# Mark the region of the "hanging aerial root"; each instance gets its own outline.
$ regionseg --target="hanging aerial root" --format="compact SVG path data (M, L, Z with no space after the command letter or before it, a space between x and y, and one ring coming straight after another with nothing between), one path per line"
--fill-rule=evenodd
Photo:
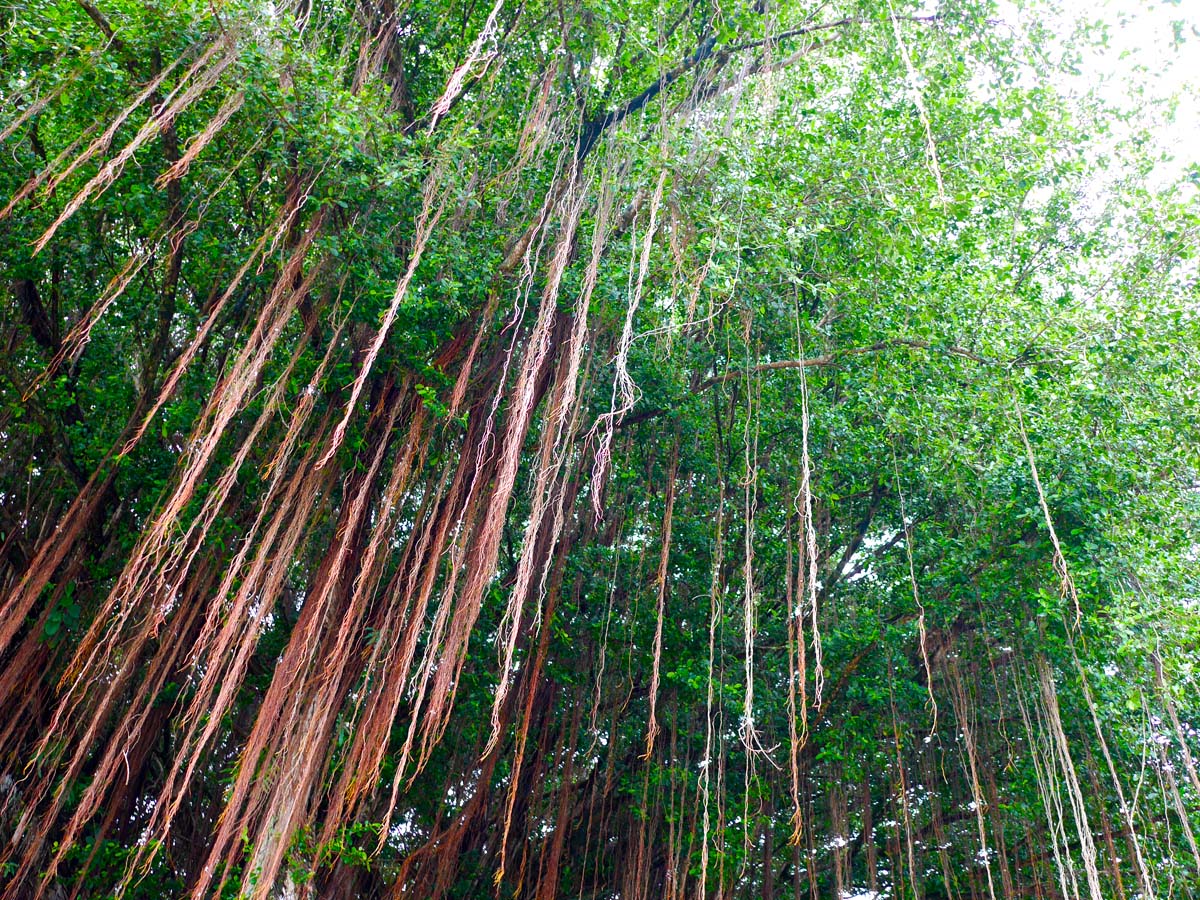
M800 754L808 740L807 670L803 603L801 588L805 580L800 569L806 556L804 552L795 553L794 546L803 544L805 539L802 529L797 542L793 543L789 520L786 536L786 590L788 633L787 644L789 669L788 680L789 766L791 780L790 786L793 811L788 842L791 847L799 847L803 839L803 810L801 801L800 768ZM797 718L801 725L797 729Z
M502 536L505 517L519 471L522 448L532 420L534 409L545 386L543 375L552 358L554 326L557 319L557 295L568 260L583 201L582 187L572 173L571 185L563 202L563 221L556 248L552 257L537 317L527 341L520 371L510 394L504 432L497 450L495 477L484 505L478 533L473 537L466 559L463 588L441 652L442 662L433 674L433 684L428 696L429 705L423 714L423 741L427 747L435 742L443 727L465 657L470 634L478 617L484 592L493 574ZM507 621L501 624L500 633L506 634L513 623L519 624L520 611L513 608L510 602ZM483 486L477 472L472 487Z
M391 302L385 314L371 346L359 368L359 372L353 384L343 417L336 427L328 449L317 465L322 467L326 465L341 445L344 435L371 370L381 350L417 269L429 239L444 210L446 195L446 186L441 185L442 166L439 162L428 176L424 187L421 210L417 220L408 267L397 285Z
M494 884L499 887L505 878L507 845L512 823L513 814L520 790L521 774L528 743L529 730L534 716L534 702L542 688L542 674L548 654L551 628L543 628L527 682L527 691L510 774L510 783L501 832L496 871L493 877ZM550 595L550 607L547 612L547 618L552 617L558 593L557 587ZM554 566L559 569L565 560L567 548L562 547Z
M453 591L463 567L467 544L475 532L481 501L469 488L477 464L474 455L486 452L478 440L482 426L480 417L473 418L457 466L447 461L437 486L423 505L429 516L418 516L399 569L386 602L387 615L379 630L388 649L385 656L373 657L367 674L379 686L367 707L368 723L359 733L379 735L377 742L359 741L351 752L353 758L370 760L366 765L359 761L357 770L378 773L387 747L387 738L407 689L412 691L407 737L399 753L380 832L379 847L383 845L404 777L415 777L416 771L409 772L414 743L421 726L421 713L453 607ZM426 635L425 656L412 675L412 668L428 605L434 589L447 541L451 542L447 582L441 594L441 601ZM448 492L444 487L452 471L453 475Z
M107 812L100 826L101 834L111 825L113 817L122 804L119 799L129 788L131 749L135 758L132 768L141 770L158 736L155 726L160 726L171 710L163 708L162 697L168 681L181 678L186 669L186 655L199 624L207 595L215 579L216 567L208 564L180 589L180 614L174 617L127 702L90 773L90 778L57 841L49 863L41 875L39 894L52 888L59 869L76 846L84 830L104 807ZM90 748L81 743L72 764L73 770L82 765ZM100 839L94 839L93 848L87 864L77 877L80 884L100 847Z
M130 678L148 641L153 638L173 605L160 564L170 557L169 527L186 501L178 499L180 490L191 490L186 476L174 495L177 504L173 513L169 502L136 550L104 605L79 643L71 661L60 680L61 695L37 754L44 764L53 767L70 745L74 750L52 799L50 815L62 805L65 789L75 780L115 703ZM100 696L90 705L90 715L79 715L77 707L96 685L103 685ZM192 472L194 485L208 458L194 459L183 470ZM259 371L274 340L269 339L265 350L260 346L253 370ZM218 435L237 406L225 409L215 422ZM130 631L129 624L135 613L144 613L138 625ZM30 816L39 803L31 801L26 811ZM75 741L61 740L66 735L75 735ZM240 403L240 396L233 396L232 403ZM113 671L110 663L115 659L118 663ZM109 480L116 468L109 467ZM212 447L217 440L210 432ZM307 283L301 282L301 288L307 291ZM32 866L32 855L25 862Z
M447 113L461 92L465 81L471 70L480 60L484 44L494 38L497 19L502 9L504 0L496 0L494 5L484 25L471 46L463 63L453 71L442 94L432 107L430 113L430 132L435 128L439 119ZM484 69L490 63L492 55L483 55Z
M558 896L560 869L565 848L574 791L573 779L575 756L584 705L576 702L569 730L568 741L563 753L564 763L554 768L562 772L559 789L559 798L550 849L537 882L537 888L532 900L555 900Z
M566 458L566 448L572 441L572 434L567 433L568 416L576 407L580 366L588 328L588 314L607 237L612 198L606 178L601 184L596 223L592 240L592 255L573 314L572 330L564 357L566 365L560 367L550 406L545 415L541 450L533 492L533 501L516 578L499 632L502 651L500 666L501 675L493 703L492 730L487 749L494 746L499 737L499 713L510 683L522 612L538 562L536 555L537 539L551 504L551 488L561 472ZM583 201L582 189L568 202L563 229L551 265L546 291L557 295L568 260ZM557 515L550 544L557 540L562 518Z
M1038 496L1039 502L1054 550L1053 563L1056 574L1060 577L1060 596L1064 599L1070 596L1075 614L1074 626L1077 631L1081 624L1082 612L1075 584L1069 572L1067 564L1052 518L1039 475L1034 454L1026 430L1022 409L1019 401L1015 401L1019 433L1022 441Z
M1086 878L1092 900L1104 900L1097 865L1097 853L1080 784L1062 723L1055 683L1049 666L1044 656L1039 653L1036 660L1043 705L1045 709L1051 742L1058 755L1058 760L1062 770L1067 794L1075 821Z
M901 734L895 699L894 680L894 670L889 660L888 675L888 683L894 755L905 837L910 880L915 900L920 900L920 895L917 890L918 880L918 872L916 860L908 780L903 759Z
M1166 679L1161 656L1157 651L1150 654L1157 686L1170 720L1183 757L1185 771L1198 797L1200 797L1200 776L1177 711L1176 706Z
M612 442L616 426L635 405L637 388L628 372L628 357L632 344L635 318L641 299L649 264L649 258L657 228L657 218L668 173L664 168L659 175L649 209L649 219L640 254L636 284L626 308L626 314L616 356L614 360L615 374L609 411L599 417L592 429L592 434L598 434L592 478L592 498L593 510L597 523L602 519L603 488L611 465Z
M311 818L319 798L320 778L330 759L329 742L355 673L354 657L362 648L360 641L368 605L373 596L383 560L379 552L391 535L388 518L380 515L371 523L364 521L360 529L375 528L360 558L362 567L351 583L349 601L337 614L331 610L321 646L311 648L309 670L301 694L312 698L298 705L287 741L277 740L272 752L281 770L268 813L263 819L256 854L264 863L253 868L279 872L291 835ZM374 490L377 462L364 481L362 499ZM325 809L325 831L330 837L343 820L331 818L329 808ZM408 476L403 461L396 475L403 479ZM377 461L382 461L386 441L381 441ZM384 430L390 432L395 421L395 415ZM403 484L392 485L393 490L403 490ZM346 561L337 564L345 572ZM339 581L349 576L337 575Z
M72 687L60 701L52 723L36 753L45 768L59 763L67 749L60 785L44 818L53 818L63 801L62 787L72 784L92 753L93 746L121 702L126 708L102 749L90 783L79 800L63 832L43 883L48 883L53 872L71 848L85 825L97 813L111 783L116 783L129 746L139 745L142 722L152 717L159 691L145 689L151 681L141 680L132 699L122 701L123 692L137 670L145 651L172 607L178 612L174 619L190 621L197 613L188 605L198 583L188 577L211 526L224 503L257 434L272 416L292 368L303 350L303 341L294 353L248 439L205 500L205 504L187 532L173 544L162 561L157 582L145 590L155 611L143 616L130 633L117 628L106 638L108 649L104 654L107 670L105 677L89 679L90 697L85 711L81 704L84 695ZM193 641L172 641L168 638L160 641L149 671L176 670L175 654ZM201 593L201 607L207 597L207 589Z
M136 869L146 869L164 842L190 786L242 684L266 617L272 610L271 604L255 602L261 597L278 597L319 497L333 480L327 471L317 471L313 465L320 437L329 432L324 423L318 430L314 444L284 488L277 510L263 535L249 569L243 569L243 560L253 544L249 539L216 594L224 598L235 575L245 573L236 595L228 605L211 603L195 656L205 662L201 679L195 686L191 700L179 720L178 748L145 832L151 838L139 846L139 851L129 862L126 878L131 878ZM265 504L255 525L256 531L269 506Z
M995 900L995 893L984 813L985 804L978 771L979 763L975 732L968 696L956 660L950 656L947 667L950 678L950 691L952 703L966 750L969 777L982 859L985 867L989 899Z
M512 178L524 169L546 144L550 135L550 127L556 107L555 96L552 92L556 82L561 76L558 58L547 69L539 87L537 100L528 116L518 142L516 160L506 173L507 178Z
M719 623L722 617L722 573L724 562L724 529L725 481L721 466L721 455L718 451L714 456L717 463L718 496L717 500L714 547L710 572L710 601L708 639L708 663L706 691L704 756L699 788L702 808L702 829L698 897L702 900L707 897L707 885L710 856L711 807L710 796L712 787L713 741L715 732L719 746L721 740L719 726L714 724L716 652Z
M185 175L192 163L224 127L232 116L242 107L245 99L245 92L239 90L227 97L217 112L204 129L191 138L181 157L155 181L156 187L161 188Z
M1200 781L1187 739L1177 713L1164 672L1161 658L1156 650L1152 655L1155 679L1175 735L1181 749L1184 763L1184 769L1196 793L1200 797ZM1158 748L1168 780L1183 832L1193 856L1198 871L1200 868L1200 844L1192 827L1189 811L1181 796L1173 770L1175 766L1168 764L1165 747L1160 743Z
M1142 892L1147 900L1154 900L1155 893L1149 878L1147 865L1142 853L1141 842L1138 837L1132 810L1126 798L1124 788L1113 761L1090 686L1090 680L1076 653L1074 641L1070 639L1068 631L1068 640L1084 697L1103 756L1116 793L1124 827L1129 842L1133 850L1136 872Z
M929 733L931 736L936 732L938 719L938 707L933 687L933 678L928 649L926 619L926 610L921 598L916 577L913 547L913 529L907 515L905 499L901 485L894 444L892 448L893 469L897 493L899 500L909 577L914 603L918 612L918 633L919 647L925 672L928 700L932 715L932 720Z
M676 483L678 471L680 443L680 434L677 426L673 442L665 492L660 558L655 580L657 598L656 609L656 620L651 681L649 691L649 711L646 738L646 748L643 758L648 761L652 757L655 739L659 731L656 714L660 675L664 623L673 514L676 496Z
M51 535L41 542L17 585L5 596L0 606L0 659L6 655L14 638L22 628L36 601L86 529L90 526L114 481L117 471L109 456L96 470L73 500Z
M73 216L88 200L107 189L116 179L126 164L142 146L170 125L185 109L217 83L222 73L238 58L237 46L230 33L226 34L209 46L189 69L176 87L124 148L102 166L99 172L83 186L54 221L34 243L34 253L40 252L50 241L60 226ZM50 191L73 169L74 165L51 182ZM102 149L97 140L89 150L92 154ZM204 68L218 51L223 51L212 65ZM114 129L104 132L111 139Z
M945 209L948 202L938 157L936 144L933 137L932 124L923 97L918 76L906 43L904 42L899 20L891 0L888 0L889 15L899 50L905 66L911 95L919 116L924 132L927 157L936 182L938 202Z
M17 206L38 191L72 155L87 138L99 130L100 123L97 122L85 129L50 162L34 175L20 188L14 192L0 210L0 222L6 220Z
M206 896L218 869L227 874L240 850L238 835L244 828L250 831L255 854L243 874L242 891L257 899L272 891L291 836L308 816L316 779L327 753L328 734L341 703L349 635L361 634L359 623L366 598L354 595L348 562L359 556L376 485L376 477L389 444L387 438L400 410L396 389L384 387L368 425L377 436L375 450L365 471L348 477L334 543L322 561L242 751L236 776L230 788L221 820L209 850L207 861L191 893L198 899ZM331 660L331 680L321 673L319 660Z
M467 355L460 368L447 405L447 418L452 420L457 418L465 398L477 355L484 338L489 332L498 306L499 292L491 290L486 304L480 315Z
M90 56L87 64L73 70L57 85L43 94L31 103L19 114L12 119L0 132L0 144L7 140L28 121L39 114L45 107L54 101L85 71L101 57L101 49L96 49Z
M28 402L45 383L53 378L65 363L78 361L90 339L92 331L97 323L143 269L156 255L164 239L168 241L174 253L185 238L196 229L198 222L185 222L168 234L162 231L130 256L125 265L109 282L99 299L91 306L80 321L75 324L63 339L57 351L44 371L33 380L22 396L22 402Z
M152 593L176 523L208 468L227 427L248 396L285 325L320 269L316 265L297 286L293 281L299 272L312 237L311 233L299 242L250 338L224 380L219 382L197 424L186 455L179 465L177 483L149 526L145 529L103 607L80 642L60 681L68 697L93 680L97 667L103 666L130 617L143 606ZM150 614L155 621L161 621L162 608L151 605Z
M1065 816L1059 793L1057 775L1057 757L1053 746L1047 747L1038 735L1045 732L1045 728L1035 728L1034 720L1041 726L1045 718L1034 696L1027 704L1023 697L1027 690L1022 679L1018 678L1016 696L1030 752L1029 756L1034 766L1036 782L1047 824L1047 829L1062 897L1079 897L1073 863L1070 858L1065 828Z
M291 193L276 217L259 238L229 284L209 310L205 319L185 348L181 352L136 431L124 445L121 455L128 455L138 444L156 415L172 396L185 371L204 345L217 321L244 278L268 245L273 247L293 226L306 198L310 182L301 182ZM302 259L293 255L290 267L293 278ZM314 236L321 223L315 221L308 231ZM301 243L307 248L311 242L311 238L302 238ZM318 213L318 219L324 218Z
M751 348L752 315L749 310L743 310L741 315L743 326L742 338L746 356L744 369L745 379L746 411L742 437L744 474L740 480L743 491L743 558L742 562L744 691L741 739L747 751L745 798L748 803L750 780L753 776L754 754L762 751L754 719L754 701L755 633L757 628L754 559L754 529L757 510L758 476L758 430L752 426L759 414L761 397L761 383L752 378ZM747 816L745 838L749 843L749 821Z
M48 167L29 181L0 212L0 221L9 215L17 202L29 196L41 183L47 183L45 194L52 194L60 184L80 167L110 146L118 130L131 115L156 93L173 71L186 60L197 47L193 47L173 60L145 86L132 103L111 119L106 129L63 169L59 168L77 143L71 145ZM180 83L187 80L212 57L217 48L216 44L210 44L184 76Z
M419 462L422 440L425 436L426 408L420 402L411 417L407 435L395 458L390 476L379 502L375 525L353 586L354 598L353 607L364 603L375 595L388 558L387 544L393 536L393 523L408 489L414 469ZM353 757L354 746L345 760L338 783L330 795L321 836L323 842L333 838L337 824L345 820L345 811L350 808L368 785L373 786L378 773L373 765L365 771L360 770L360 759ZM379 641L376 641L365 669L369 681L379 658ZM362 706L364 698L360 696L351 714L352 719L362 725Z
M364 678L372 691L364 703L364 715L346 758L345 771L354 775L344 780L347 804L358 805L374 785L388 747L388 740L402 700L409 700L410 718L407 737L399 753L390 793L383 811L378 847L386 840L402 782L419 771L424 759L419 759L415 771L409 771L415 741L420 728L427 691L453 607L453 593L479 513L481 499L470 488L481 464L490 471L490 463L477 462L476 457L491 456L480 437L485 431L480 407L473 409L458 459L447 460L436 485L424 492L404 552L383 600L384 616L378 627L379 635L366 666ZM448 540L450 544L448 576L442 592L442 600L425 637L425 657L409 680L426 617L426 611L439 574Z
M813 507L812 478L812 464L809 450L810 442L810 419L807 375L802 367L800 373L801 397L801 438L802 442L800 498L801 506L798 511L804 526L804 536L802 560L807 570L802 580L802 587L806 590L811 619L814 660L814 707L820 708L824 686L824 673L822 643L819 621L818 599L819 595L818 547ZM803 344L799 332L799 318L796 322L799 358L804 358Z

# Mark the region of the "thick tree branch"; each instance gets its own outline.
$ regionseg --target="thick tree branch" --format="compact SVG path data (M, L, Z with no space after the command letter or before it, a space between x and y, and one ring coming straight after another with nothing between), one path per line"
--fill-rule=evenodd
M53 352L58 350L60 343L57 326L45 309L35 282L27 278L18 278L13 283L12 289L23 319L37 343L47 350Z
M847 17L829 22L800 26L761 38L747 40L727 45L718 49L715 37L711 35L703 40L695 51L677 66L662 73L658 78L639 93L615 109L597 115L584 124L577 146L576 157L580 163L586 158L605 131L641 109L681 77L707 60L713 59L719 67L735 54L803 36L859 24L870 24L878 20L856 17ZM933 23L939 21L941 17L936 15L920 17L898 17L902 21Z
M93 21L111 45L123 54L125 50L124 44L116 35L114 30L105 15L92 3L87 0L75 0L78 4Z

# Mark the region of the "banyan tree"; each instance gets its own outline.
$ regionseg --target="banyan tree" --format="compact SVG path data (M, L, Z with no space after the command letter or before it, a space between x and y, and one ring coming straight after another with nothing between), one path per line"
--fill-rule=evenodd
M3 898L816 898L1142 900L1200 897L1200 453L1199 168L1162 178L1150 107L1123 113L1066 84L1088 40L1042 14L984 0L283 0L24 0L0 10L0 888Z

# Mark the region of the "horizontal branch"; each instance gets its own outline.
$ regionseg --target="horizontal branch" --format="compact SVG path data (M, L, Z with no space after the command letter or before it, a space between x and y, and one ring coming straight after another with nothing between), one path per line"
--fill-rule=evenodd
M847 17L820 24L802 26L786 30L763 38L746 41L726 47L724 52L733 53L761 47L797 37L854 25L876 24L891 18L875 19L859 17ZM928 16L896 16L897 21L931 24L940 20L941 16L937 15Z
M760 364L749 369L733 370L705 380L697 387L698 391L750 374L755 374L768 371L832 366L849 357L885 351L899 347L921 349L966 359L984 365L998 365L997 361L986 358L958 346L940 347L923 340L898 338L876 342L872 345L833 352L819 356L796 360L783 360Z

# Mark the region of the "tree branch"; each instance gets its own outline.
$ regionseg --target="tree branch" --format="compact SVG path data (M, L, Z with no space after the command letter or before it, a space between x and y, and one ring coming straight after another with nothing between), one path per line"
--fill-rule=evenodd
M726 45L718 50L715 37L710 35L702 41L695 51L679 64L663 73L642 91L614 110L601 113L589 120L582 129L576 151L576 159L580 163L586 158L605 131L644 107L659 94L685 74L711 57L722 65L734 54L803 36L858 24L869 24L878 20L859 17L848 17L828 22L800 26L769 36ZM935 23L942 18L937 15L932 16L898 17L900 21Z
M925 350L966 359L988 366L999 365L997 361L986 358L958 346L940 347L923 340L896 338L877 342L868 346L833 352L819 356L796 360L783 360L760 364L749 369L733 370L705 380L698 386L697 391L744 376L747 371L751 374L779 370L833 366L845 358L903 347Z
M75 0L78 4L92 20L103 34L110 44L120 52L124 53L125 49L122 41L116 37L114 30L104 14L92 3L87 0Z

